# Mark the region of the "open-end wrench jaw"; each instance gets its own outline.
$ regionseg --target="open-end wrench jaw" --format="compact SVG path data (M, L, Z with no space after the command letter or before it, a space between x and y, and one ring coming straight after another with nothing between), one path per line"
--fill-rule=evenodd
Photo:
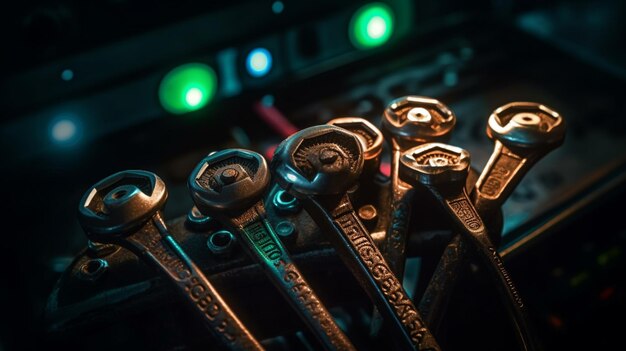
M457 184L460 191L465 185L465 181L469 172L470 164L470 156L468 152L460 148L449 145L438 143L429 143L407 150L402 154L400 168L400 175L403 180L412 185L421 184L425 185L440 184Z
M275 154L270 166L275 175L275 179L281 187L289 191L296 197L302 198L312 195L332 195L341 194L357 182L363 168L364 161L361 143L354 134L336 126L326 125L321 125L304 129L283 141L276 150Z
M564 119L556 112L542 104L528 102L513 102L496 109L488 119L487 134L495 143L493 153L476 183L472 196L475 200L477 207L486 208L490 210L498 208L510 194L526 172L542 157L562 144L564 140L566 127Z
M566 128L564 120L559 113L544 105L531 102L513 102L502 106L495 110L490 116L488 121L487 132L488 137L499 141L508 147L535 148L541 145L545 146L549 145L553 148L557 147L563 143Z
M453 112L438 100L430 98L417 96L406 96L392 101L385 110L382 119L382 130L388 140L398 143L400 147L405 148L411 147L421 143L434 142L447 142L456 123L456 118Z
M194 201L201 212L211 213L213 211L245 209L260 199L269 184L270 178L267 163L263 157L257 153L241 149L229 149L208 155L196 166L188 180L188 186Z
M93 186L83 195L78 208L78 217L81 224L90 238L99 241L108 241L117 236L122 236L139 227L149 220L160 210L165 206L168 195L164 182L154 173L140 170L129 170L116 173L102 180Z

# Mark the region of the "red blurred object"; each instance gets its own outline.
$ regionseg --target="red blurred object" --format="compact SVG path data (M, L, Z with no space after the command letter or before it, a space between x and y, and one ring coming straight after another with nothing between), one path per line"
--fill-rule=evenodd
M562 328L564 323L563 322L561 318L553 314L550 314L548 317L548 321L550 325L556 329L560 329Z
M262 102L258 101L253 104L254 111L275 131L283 138L286 138L295 133L300 130L292 124L282 113L282 112L273 106L265 106Z
M390 167L391 167L390 163L384 162L382 162L379 169L382 174L388 177L390 176Z
M607 300L611 298L614 294L615 292L615 288L610 286L605 288L599 293L599 296L600 300Z
M276 149L278 145L276 144L269 146L265 149L264 154L265 157L267 161L271 161L274 155Z

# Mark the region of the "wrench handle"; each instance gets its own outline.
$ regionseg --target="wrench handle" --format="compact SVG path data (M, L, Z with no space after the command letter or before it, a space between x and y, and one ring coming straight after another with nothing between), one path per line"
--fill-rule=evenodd
M179 293L190 307L200 316L214 334L229 350L265 350L237 317L199 268L195 265L169 233L166 226L159 213L158 213L136 233L124 239L123 245L136 253L150 264L157 267L178 289Z
M435 335L437 334L444 316L453 291L456 285L463 268L465 267L467 259L467 250L466 245L459 235L455 235L444 251L440 259L421 299L420 298L419 308L425 321Z
M411 186L399 179L399 174L398 170L399 164L399 158L402 153L398 150L394 150L392 156L391 185L391 210L389 223L385 237L385 245L384 254L390 267L397 277L402 281L404 272L406 257L406 246L411 214L412 202L414 192Z
M516 187L527 172L548 150L535 151L519 150L515 151L503 145L500 141L496 140L493 151L489 159L477 181L472 195L475 207L482 213L500 207Z
M263 205L255 205L242 215L239 220L231 220L229 224L237 230L244 246L254 260L258 262L275 285L318 338L327 350L356 350L348 338L338 326L295 264L270 224L257 212L257 208L263 209ZM242 226L236 223L246 223Z
M401 346L406 349L433 350L441 349L424 323L419 312L404 290L399 280L394 274L388 264L354 211L347 193L330 201L319 201L313 197L308 197L303 204L307 210L320 226L329 236L345 264L352 272L369 296L385 319L389 321L400 340Z
M485 225L472 204L464 187L460 187L460 191L443 194L431 187L431 190L444 206L451 216L461 233L484 262L487 269L492 276L501 295L503 302L508 308L514 323L520 343L524 350L536 349L534 334L531 327L526 307L502 261L500 256L489 238Z

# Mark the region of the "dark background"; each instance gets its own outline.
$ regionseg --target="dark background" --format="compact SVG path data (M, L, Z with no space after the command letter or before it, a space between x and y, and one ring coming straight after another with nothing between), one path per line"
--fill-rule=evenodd
M492 148L484 133L485 120L491 111L510 100L544 101L568 119L568 139L563 148L536 167L505 206L504 250L515 245L553 218L564 212L569 219L551 230L555 239L537 241L533 250L520 250L511 256L511 268L530 304L536 306L536 318L549 346L594 347L619 339L614 325L594 322L625 309L622 271L625 229L615 210L622 204L609 195L623 193L623 160L626 155L626 53L624 49L626 5L620 1L419 1L397 0L387 2L396 15L393 37L381 47L365 50L353 46L347 34L352 14L366 2L349 1L281 2L282 8L274 1L181 1L111 0L92 2L70 1L13 2L1 12L0 141L3 152L3 199L2 282L0 289L0 350L29 348L45 343L44 307L54 283L87 242L76 220L76 208L83 191L103 177L122 169L146 169L158 173L167 183L171 194L165 217L172 218L185 214L191 205L184 182L194 163L209 151L227 147L244 147L266 153L285 137L262 118L257 106L275 107L297 128L322 123L335 116L358 115L378 123L381 111L391 99L410 94L432 96L449 105L460 120L452 143L470 150L475 167L481 169ZM212 66L218 74L217 96L203 108L180 116L169 113L158 103L158 84L171 68L192 61ZM265 47L273 53L273 67L267 76L255 79L245 69L245 56L254 47ZM51 129L60 118L75 122L76 134L65 143L54 139ZM589 332L589 344L574 342ZM606 271L597 262L608 260Z

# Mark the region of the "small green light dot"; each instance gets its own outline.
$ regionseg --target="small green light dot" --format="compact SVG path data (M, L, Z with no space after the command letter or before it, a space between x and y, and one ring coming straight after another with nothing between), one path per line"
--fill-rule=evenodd
M194 111L200 109L208 104L213 98L217 90L217 77L215 71L207 65L199 63L190 63L176 67L165 75L160 84L158 93L161 104L166 111L176 114L182 114Z
M362 49L366 49L380 46L386 43L390 38L393 33L394 27L394 18L392 10L386 4L380 3L370 3L358 9L354 14L351 20L349 30L350 39L355 47Z

